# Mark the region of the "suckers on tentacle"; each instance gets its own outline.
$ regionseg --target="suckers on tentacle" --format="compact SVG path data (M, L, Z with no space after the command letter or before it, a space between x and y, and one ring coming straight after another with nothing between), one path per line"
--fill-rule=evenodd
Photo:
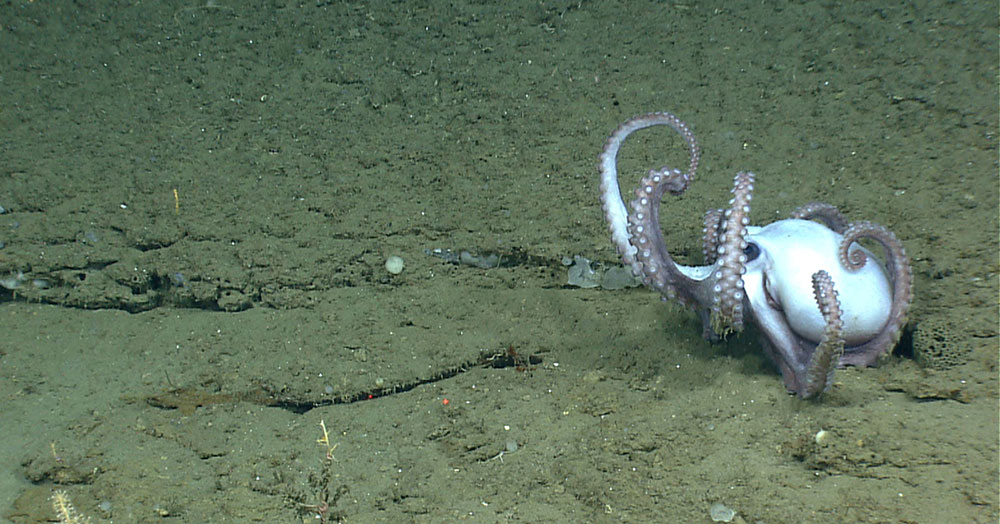
M812 276L812 280L815 298L821 312L826 322L826 328L823 337L811 356L807 369L805 384L800 394L803 398L809 398L825 391L832 383L835 370L844 351L844 341L841 332L843 326L840 305L833 281L826 271L820 270Z
M745 272L746 257L743 250L747 247L746 237L754 179L753 172L740 172L734 178L733 197L729 203L729 209L724 210L724 219L716 250L717 257L713 300L710 316L711 327L714 333L724 337L731 332L743 330L743 311L744 285L742 277Z

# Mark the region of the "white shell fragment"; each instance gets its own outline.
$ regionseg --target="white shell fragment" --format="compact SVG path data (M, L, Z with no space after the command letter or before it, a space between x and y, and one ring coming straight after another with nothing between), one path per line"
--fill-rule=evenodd
M394 255L387 258L385 263L385 267L388 272L395 275L399 274L403 271L404 267L404 260L398 256Z
M710 516L713 522L722 522L727 523L733 521L736 515L736 511L718 502L712 505L710 509Z

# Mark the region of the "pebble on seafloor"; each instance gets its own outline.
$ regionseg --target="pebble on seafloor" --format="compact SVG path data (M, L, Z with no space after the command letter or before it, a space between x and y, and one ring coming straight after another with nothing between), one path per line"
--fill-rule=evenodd
M713 522L723 522L725 523L732 522L736 515L736 511L721 503L714 503L710 509L710 516Z
M390 273L394 275L398 275L403 271L404 267L404 260L398 256L394 255L388 257L385 262L385 269Z

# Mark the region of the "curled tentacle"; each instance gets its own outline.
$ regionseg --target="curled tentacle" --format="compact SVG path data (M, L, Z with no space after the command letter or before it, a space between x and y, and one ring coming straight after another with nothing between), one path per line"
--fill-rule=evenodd
M700 148L688 126L672 114L664 112L655 112L633 118L620 125L607 140L599 157L599 169L601 177L601 199L613 241L625 264L632 267L637 275L640 271L635 256L637 249L630 242L628 227L628 215L618 183L617 156L622 144L631 133L644 128L659 125L668 125L682 135L689 147L691 155L689 169L678 177L673 175L673 171L665 167L652 172L648 175L660 174L661 180L669 180L670 185L667 189L676 194L682 192L688 187L696 172L700 157Z
M850 224L847 230L843 232L843 239L838 249L838 256L842 266L851 271L856 271L864 267L868 256L861 250L849 250L851 244L862 238L871 238L880 242L885 247L888 258L887 265L891 275L892 271L893 254L889 245L896 245L902 250L901 244L892 232L880 225L864 221Z
M835 207L829 204L818 202L811 202L798 207L790 214L790 218L807 220L816 218L821 220L833 231L843 234L848 224L846 219L840 211Z
M832 384L834 371L844 352L844 346L845 342L842 334L843 323L839 300L830 275L825 270L821 270L812 275L813 290L816 301L826 323L826 327L822 338L811 356L806 372L806 380L800 395L804 398L808 398L823 392Z
M733 198L729 202L729 208L724 213L724 222L718 238L718 245L716 249L718 265L714 274L713 302L711 307L710 324L713 331L723 336L733 331L741 331L743 326L743 312L744 284L742 277L745 271L746 256L743 251L747 247L746 236L746 227L749 223L749 215L754 179L753 172L740 172L734 178Z
M678 271L677 267L665 246L659 224L659 202L666 191L671 191L683 184L684 174L677 170L673 170L665 176L659 171L652 171L642 179L639 186L635 191L636 199L629 204L633 211L628 216L628 229L632 244L636 249L634 266L646 285L655 289L668 298L679 300L683 305L694 306L698 302L690 279Z
M867 257L859 248L849 253L849 246L861 238L870 238L882 245L885 251L885 266L893 287L892 303L887 323L880 333L871 340L861 345L848 348L841 360L841 364L872 366L879 356L894 347L902 333L902 328L905 324L912 295L912 272L909 260L901 243L893 233L883 226L866 221L851 224L844 233L838 254L842 265L849 270L857 270L864 266Z

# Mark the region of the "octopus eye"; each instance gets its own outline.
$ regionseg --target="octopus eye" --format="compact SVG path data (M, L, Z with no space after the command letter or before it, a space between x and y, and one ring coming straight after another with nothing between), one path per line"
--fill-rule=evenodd
M759 247L756 243L749 242L743 250L744 255L746 256L746 261L749 262L754 260L760 255L761 251Z

